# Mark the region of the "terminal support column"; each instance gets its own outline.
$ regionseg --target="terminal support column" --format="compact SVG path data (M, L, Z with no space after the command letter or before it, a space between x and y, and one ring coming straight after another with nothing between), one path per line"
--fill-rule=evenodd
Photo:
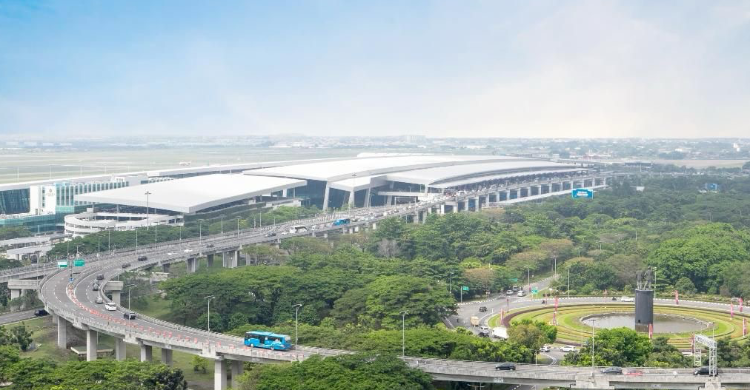
M115 354L116 360L121 361L125 360L126 358L126 345L124 339L119 338L115 338Z
M214 258L214 254L208 254L207 257L207 262L208 268L211 268L213 266Z

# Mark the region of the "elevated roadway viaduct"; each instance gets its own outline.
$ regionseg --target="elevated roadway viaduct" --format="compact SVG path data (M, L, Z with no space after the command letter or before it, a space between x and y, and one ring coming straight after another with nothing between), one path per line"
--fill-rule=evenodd
M315 355L332 356L349 353L348 351L297 346L291 351L270 351L245 347L242 338L204 331L140 315L133 319L124 319L123 314L126 310L118 305L116 311L108 311L94 302L99 297L109 302L104 290L92 291L91 287L100 274L105 285L124 271L123 264L129 264L131 269L165 266L178 261L195 262L199 256L237 251L243 246L262 242L277 241L279 237L269 237L273 226L234 234L215 235L143 248L136 254L132 252L113 254L87 265L85 270L71 278L70 270L56 270L46 275L39 283L39 296L57 324L59 348L68 348L68 328L73 327L85 331L87 348L87 360L97 359L97 333L111 335L115 340L115 355L117 359L125 359L125 343L139 345L141 361L153 360L153 347L161 348L161 360L168 365L172 363L172 352L176 350L213 359L215 371L215 389L219 390L227 388L227 375L230 370L234 381L242 371L242 362L267 362L300 361ZM406 363L430 374L439 380L566 387L588 389L642 388L705 389L718 389L724 386L735 388L750 388L750 370L723 371L719 378L695 377L690 370L656 369L641 369L638 376L605 376L590 368L577 367L543 366L519 364L516 371L495 371L494 363L403 357ZM433 201L381 209L380 215L372 219L364 218L347 226L331 226L330 221L336 216L327 216L306 221L312 232L312 226L319 226L312 234L323 233L334 230L352 230L358 227L376 228L376 222L385 217L415 215L416 211L444 204L445 198ZM370 216L374 209L354 210L348 216ZM303 221L296 221L278 226L276 231ZM147 256L147 261L137 261L136 256ZM311 233L298 233L285 236L306 235Z

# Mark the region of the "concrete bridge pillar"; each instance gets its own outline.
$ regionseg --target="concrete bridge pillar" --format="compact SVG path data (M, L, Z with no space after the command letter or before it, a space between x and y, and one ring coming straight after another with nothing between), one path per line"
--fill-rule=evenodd
M230 252L230 259L229 268L237 268L238 266L239 260L239 256L240 252L236 250Z
M164 264L162 264L163 272L168 273L169 273L170 269L170 264L166 263Z
M208 268L214 267L213 266L214 258L214 254L208 254L207 257L207 264Z
M527 197L533 196L532 195L533 187L531 186L530 185L527 189Z
M19 289L12 289L11 288L10 293L11 300L15 299L20 298L23 293L23 290Z
M53 313L52 316L52 322L53 324L57 324L58 322L58 316Z
M113 291L111 292L112 296L112 301L119 306L121 303L121 292L119 291Z
M490 201L490 195L489 193L485 195L485 205L489 205Z
M67 333L68 321L61 317L56 315L58 318L58 347L62 349L67 349Z
M93 361L97 359L98 339L98 334L96 331L88 329L90 330L86 330L86 355L87 361Z
M168 366L172 366L173 362L172 352L173 352L171 349L163 348L161 350L161 359L162 363Z
M151 362L152 360L152 346L140 343L140 361L143 362Z
M122 361L126 359L126 345L124 339L119 338L115 338L115 356L116 360L121 361Z
M439 207L438 215L445 215L446 207L446 205L445 204L441 204Z
M187 262L187 272L190 273L194 273L197 271L198 267L198 260L195 258L188 258L186 264Z
M722 386L720 382L716 380L708 380L703 387L699 387L699 390L725 390L726 388Z
M481 198L480 196L476 196L478 197L474 198L475 210L476 211L480 211L481 209Z
M240 387L239 379L243 372L243 361L231 361L231 387L234 389L239 389Z
M377 223L372 223L372 230L376 230L377 228ZM327 233L326 236L327 238Z
M227 387L226 362L223 358L219 358L215 360L214 375L214 390L225 390Z

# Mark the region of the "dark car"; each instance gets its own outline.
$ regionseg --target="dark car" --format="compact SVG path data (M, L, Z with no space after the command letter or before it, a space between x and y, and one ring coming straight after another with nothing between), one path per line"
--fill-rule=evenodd
M148 259L147 256L142 256L144 255L140 256L136 259L139 261L146 261Z
M608 367L601 370L602 375L603 374L616 375L621 375L623 372L621 367Z
M136 314L133 312L124 312L123 315L124 318L128 320L132 320L136 319Z
M276 235L276 233L275 232L272 232L268 233L264 236L269 237L275 237Z
M122 264L122 268L126 268L130 267L130 263L124 263L126 264Z
M486 306L482 306L480 307L479 308L479 312L485 312L487 311L487 307Z
M104 274L100 274L98 275L97 275L96 279L99 280L103 280L104 278Z
M495 367L496 370L508 370L515 371L516 369L516 367L514 363L507 362L503 362L503 363L496 364Z
M213 248L214 246L214 244L209 244L205 246L208 248Z
M700 367L694 371L694 375L701 375L706 376L710 375L710 371L708 366L703 366L701 367ZM714 376L718 375L718 372L714 374Z
M42 309L37 309L36 311L35 309L34 315L38 317L45 316L49 314L46 310Z

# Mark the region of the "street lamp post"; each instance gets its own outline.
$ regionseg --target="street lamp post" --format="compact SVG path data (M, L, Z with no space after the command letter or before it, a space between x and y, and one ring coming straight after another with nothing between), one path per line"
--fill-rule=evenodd
M402 357L405 356L405 316L408 315L408 311L403 311L399 313L402 317Z
M593 376L595 369L595 323L596 319L592 317L592 335L591 350L592 370L592 376Z
M298 314L299 310L303 305L298 303L298 304L293 305L293 307L295 310L295 345L299 344L298 343Z
M203 298L207 300L207 329L210 333L210 300L216 298L213 296L205 296L207 297Z
M134 284L130 284L126 286L128 289L128 310L130 310L131 304L131 291Z
M147 230L148 230L150 225L149 214L149 195L151 195L151 193L150 191L146 191L144 195L146 196L146 220Z

